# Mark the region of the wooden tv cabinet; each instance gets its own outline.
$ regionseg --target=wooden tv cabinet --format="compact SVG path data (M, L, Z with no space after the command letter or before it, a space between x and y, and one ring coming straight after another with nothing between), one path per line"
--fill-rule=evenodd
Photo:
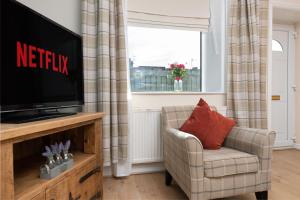
M103 194L102 179L102 137L101 128L103 113L80 113L71 116L20 124L1 124L0 131L0 140L1 144L0 149L0 172L1 182L0 199L7 200L17 199L20 200L43 200L91 200L102 199ZM44 150L44 146L67 140L71 139L71 148L70 150L74 157L74 166L51 180L39 179L39 168L46 160L40 155Z

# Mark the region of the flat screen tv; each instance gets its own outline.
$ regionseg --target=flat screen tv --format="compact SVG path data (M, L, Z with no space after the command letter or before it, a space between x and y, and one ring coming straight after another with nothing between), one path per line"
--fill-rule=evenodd
M1 47L0 52L1 74L1 113L29 110L39 110L75 106L80 106L83 102L83 73L82 50L82 40L80 36L47 18L20 3L10 0L1 1Z

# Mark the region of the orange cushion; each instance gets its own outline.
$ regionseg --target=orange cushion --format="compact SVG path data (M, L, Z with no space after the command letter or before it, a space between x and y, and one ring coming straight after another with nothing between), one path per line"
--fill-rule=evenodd
M200 140L202 144L205 149L220 149L226 137L235 124L235 122L231 119L227 118L215 111L212 111L207 103L201 98L199 102L193 111L191 115L182 126L180 130L194 135Z

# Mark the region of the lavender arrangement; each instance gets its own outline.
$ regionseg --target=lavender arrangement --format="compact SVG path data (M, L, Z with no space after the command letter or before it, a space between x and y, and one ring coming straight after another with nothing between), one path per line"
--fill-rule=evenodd
M73 156L70 152L69 154L70 144L70 140L66 140L65 146L61 141L58 145L58 143L49 146L45 146L46 151L42 153L43 156L47 158L46 163L41 166L40 169L40 177L44 179L50 179L58 175L62 172L72 167L74 162L73 161Z

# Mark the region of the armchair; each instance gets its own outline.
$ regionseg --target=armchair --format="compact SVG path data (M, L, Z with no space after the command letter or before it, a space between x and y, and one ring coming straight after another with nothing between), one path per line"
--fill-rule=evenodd
M173 178L190 199L196 200L221 198L238 195L246 193L255 192L257 199L267 199L268 191L271 186L271 169L272 149L275 138L275 132L266 130L234 127L226 139L221 149L217 150L209 150L203 149L202 145L198 138L190 134L178 130L185 121L190 115L195 106L175 106L171 107L162 107L162 127L164 155L164 162L166 170L166 184L170 185Z

